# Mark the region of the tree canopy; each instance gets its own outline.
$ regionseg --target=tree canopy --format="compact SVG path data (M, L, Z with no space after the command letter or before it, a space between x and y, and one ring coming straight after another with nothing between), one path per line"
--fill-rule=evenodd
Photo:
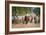
M31 7L12 7L12 11L13 15L25 15L26 13L30 13L31 11Z
M33 12L37 15L41 16L40 15L40 8L34 8Z

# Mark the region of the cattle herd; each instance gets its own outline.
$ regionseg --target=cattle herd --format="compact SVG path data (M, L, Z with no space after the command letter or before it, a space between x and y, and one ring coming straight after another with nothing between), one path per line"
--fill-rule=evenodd
M26 16L14 16L14 20L13 18L12 23L19 24L19 23L23 24L27 24L28 22L31 23L39 23L40 22L40 18L38 17Z

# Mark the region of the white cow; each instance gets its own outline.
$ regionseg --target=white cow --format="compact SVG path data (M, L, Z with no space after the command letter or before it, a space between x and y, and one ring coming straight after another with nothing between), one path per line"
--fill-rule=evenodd
M33 20L32 16L29 16L29 22L32 22L32 18Z

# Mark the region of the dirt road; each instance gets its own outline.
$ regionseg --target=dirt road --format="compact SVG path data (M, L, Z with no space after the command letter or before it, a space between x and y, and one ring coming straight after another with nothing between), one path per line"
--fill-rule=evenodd
M14 24L13 23L12 28L28 28L32 27L30 28L35 27L40 27L40 24L38 23L34 24L36 23L32 23L24 24L20 23L22 24Z

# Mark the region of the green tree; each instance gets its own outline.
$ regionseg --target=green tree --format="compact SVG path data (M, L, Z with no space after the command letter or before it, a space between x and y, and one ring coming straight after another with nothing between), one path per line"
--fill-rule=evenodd
M40 17L40 8L34 8L33 12L38 16L39 15Z
M12 11L13 15L26 15L26 13L30 13L31 11L31 7L12 7Z
M16 7L12 7L12 16L15 16L16 14Z

